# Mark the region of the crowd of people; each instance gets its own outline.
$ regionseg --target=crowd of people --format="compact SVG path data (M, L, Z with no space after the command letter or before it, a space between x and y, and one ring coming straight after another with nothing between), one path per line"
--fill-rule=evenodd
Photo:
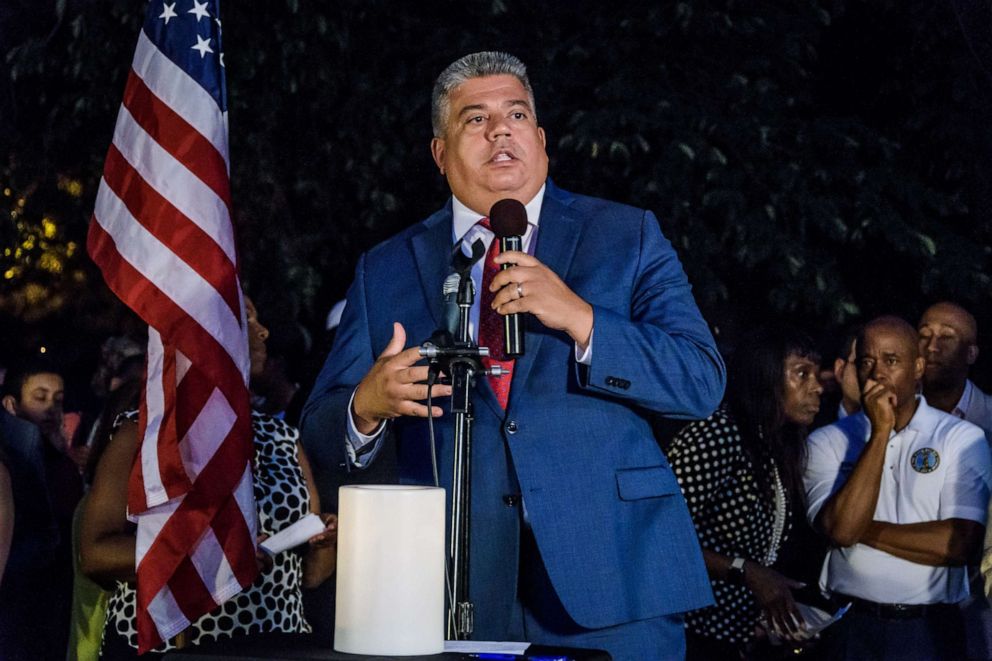
M826 352L800 330L784 327L757 328L725 349L728 368L695 302L674 250L650 212L563 191L549 179L545 138L523 62L504 53L475 53L453 63L438 78L432 95L433 157L453 196L439 212L360 257L335 343L314 383L305 383L296 363L325 359L323 350L304 351L305 333L275 338L246 298L255 445L254 484L261 533L269 536L310 512L321 515L326 529L289 554L257 557L261 572L254 585L157 649L231 650L259 644L327 643L329 592L310 608L306 591L326 584L335 571L336 487L353 481L451 485L451 429L428 421L451 414L451 384L430 385L417 345L437 330L453 243L487 255L466 274L480 291L466 317L475 341L490 348L474 390L471 586L475 638L608 650L614 659L762 659L796 655L826 659L992 659L992 551L983 555L992 473L992 400L968 378L979 353L976 320L952 302L937 302L914 324L893 315L866 320ZM136 453L143 366L142 338L108 338L91 385L94 407L65 412L65 384L58 367L36 356L5 367L0 420L0 654L4 659L115 659L135 656L135 531L126 514L128 480ZM487 215L495 201L518 199L527 223L516 250L504 252ZM527 315L526 353L513 356L503 348L502 315ZM810 630L813 608L846 614L817 635ZM675 434L661 433L658 416L680 421ZM610 241L588 240L606 226Z
M671 442L668 454L693 514L716 597L716 605L687 615L689 658L778 658L791 652L824 659L992 659L992 622L986 597L992 588L992 550L984 541L992 474L989 445L992 435L992 421L987 414L991 399L968 378L978 354L976 322L966 309L947 301L927 308L916 326L893 315L874 319L844 337L832 365L824 365L824 379L835 391L828 405L817 372L819 354L806 337L780 331L759 333L739 346L730 366L728 394L722 407L708 419L688 425ZM839 622L814 639L806 635L801 601L831 613L850 606ZM789 509L797 509L802 517L790 517Z

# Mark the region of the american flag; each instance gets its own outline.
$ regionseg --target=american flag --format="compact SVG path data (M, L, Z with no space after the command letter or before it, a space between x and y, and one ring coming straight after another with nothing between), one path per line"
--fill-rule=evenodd
M140 448L129 483L128 516L137 523L136 556L139 653L152 649L251 584L257 573L254 550L257 525L251 471L253 448L247 381L249 370L245 314L239 283L230 201L226 96L218 0L151 0L139 38L99 189L88 237L88 250L113 292L149 324L148 368L139 419Z

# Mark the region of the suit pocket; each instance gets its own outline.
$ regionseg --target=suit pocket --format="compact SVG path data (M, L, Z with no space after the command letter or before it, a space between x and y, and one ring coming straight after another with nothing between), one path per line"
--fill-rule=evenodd
M660 465L658 466L624 469L617 470L616 475L619 498L627 501L658 497L668 496L679 493L679 486L671 467Z

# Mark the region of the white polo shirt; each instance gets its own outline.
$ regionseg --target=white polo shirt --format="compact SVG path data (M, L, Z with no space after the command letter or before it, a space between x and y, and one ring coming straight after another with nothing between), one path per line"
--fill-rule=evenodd
M907 524L955 518L969 519L985 524L992 480L992 461L984 433L977 426L928 406L921 395L917 410L905 429L890 435L874 521ZM967 573L965 567L934 567L909 561L863 544L831 549L826 558L820 579L820 587L830 592L846 594L881 603L919 604L945 602L954 604L968 596ZM812 523L826 500L842 486L851 473L870 436L870 423L862 411L811 433L808 443L809 454L804 480L808 504L808 519Z

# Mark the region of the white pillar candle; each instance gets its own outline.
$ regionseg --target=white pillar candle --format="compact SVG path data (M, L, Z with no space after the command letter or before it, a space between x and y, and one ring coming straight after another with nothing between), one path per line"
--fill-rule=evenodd
M339 652L372 655L426 655L442 653L444 644L445 493L441 488L395 485L354 485L339 488L337 584L334 649Z

